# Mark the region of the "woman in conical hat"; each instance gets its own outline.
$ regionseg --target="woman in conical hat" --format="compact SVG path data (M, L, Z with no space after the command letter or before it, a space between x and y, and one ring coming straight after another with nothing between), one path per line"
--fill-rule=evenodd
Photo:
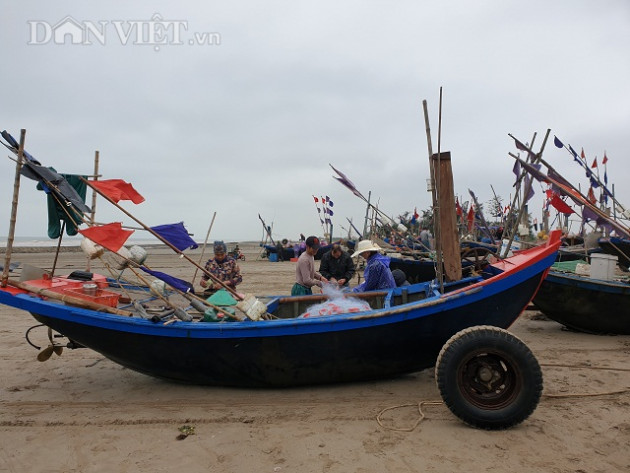
M396 284L389 266L390 258L385 256L380 253L381 249L379 245L369 240L361 240L357 246L357 250L352 255L353 258L359 255L365 259L367 263L364 272L364 282L351 290L354 292L363 292L373 290L378 290L395 288Z

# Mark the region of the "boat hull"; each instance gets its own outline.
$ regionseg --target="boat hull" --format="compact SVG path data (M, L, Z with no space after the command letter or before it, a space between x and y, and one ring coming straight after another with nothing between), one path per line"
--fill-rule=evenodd
M0 302L29 312L38 320L77 344L87 347L128 368L159 378L197 384L248 387L280 387L358 381L396 376L432 367L444 343L460 330L477 325L491 325L507 329L530 302L555 258L556 246L533 249L487 267L484 274L448 285L443 295L430 283L406 286L380 293L382 305L364 312L305 318L280 318L275 320L212 323L179 321L166 325L137 317L129 317L61 304L17 289L0 290ZM279 297L269 301L268 311L293 307L299 298Z
M274 387L345 382L389 377L432 367L443 344L454 334L467 327L481 324L507 328L511 325L531 299L541 281L541 275L537 275L507 291L502 291L490 297L461 296L460 304L451 303L449 308L437 306L429 310L424 306L406 313L363 318L359 315L347 321L322 321L307 331L291 321L271 322L273 330L239 334L239 329L222 333L213 327L205 334L168 331L161 335L141 330L123 330L106 326L88 325L85 321L54 317L33 313L36 319L76 342L100 353L123 366L156 377L197 384L251 387Z
M630 334L630 285L611 281L596 280L581 276L550 271L533 301L536 306L548 317L570 328L588 333Z

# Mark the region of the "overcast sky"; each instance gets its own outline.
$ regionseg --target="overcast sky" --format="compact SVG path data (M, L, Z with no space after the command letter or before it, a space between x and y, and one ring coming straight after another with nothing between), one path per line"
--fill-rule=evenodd
M443 87L441 150L451 152L456 194L469 201L469 188L486 204L492 197L491 185L507 204L513 183L511 152L517 152L508 132L529 143L536 132L535 150L539 149L547 129L552 131L543 157L577 185L588 183L567 152L553 147L553 134L585 153L589 162L607 152L609 178L620 201L629 205L630 147L630 4L627 0L578 1L280 1L14 2L3 0L0 39L3 48L0 126L19 139L20 129L26 128L26 149L43 164L65 173L92 173L95 150L99 150L101 178L121 178L131 182L147 201L140 205L124 202L124 207L149 226L183 221L196 240L204 240L213 212L218 212L210 239L259 240L262 236L261 214L278 239L323 233L312 195L328 195L334 202L335 235L346 234L349 217L362 229L365 205L332 178L329 162L349 176L360 191L393 216L431 206L425 183L429 172L422 99L427 99L435 151L437 147L439 91ZM22 179L16 236L45 237L47 228L45 200L32 181ZM8 233L15 164L5 154L0 177L0 236ZM93 30L80 44L59 44L54 33L73 24ZM131 221L101 199L97 204L98 222ZM531 210L540 221L539 200ZM145 38L138 41L137 28L145 30Z

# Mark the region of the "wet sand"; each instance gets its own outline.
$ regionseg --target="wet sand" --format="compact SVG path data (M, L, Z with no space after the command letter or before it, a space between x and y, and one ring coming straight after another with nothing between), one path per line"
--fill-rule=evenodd
M87 349L67 350L43 363L36 361L37 351L24 340L25 331L36 323L31 314L0 306L3 323L0 333L0 472L250 472L451 472L455 471L568 472L630 472L630 336L597 336L568 331L534 311L526 311L510 330L530 346L543 368L544 392L538 408L527 421L508 431L490 432L470 428L454 417L444 405L423 406L424 419L418 425L420 401L440 401L432 369L385 381L279 390L253 390L192 386L161 381L124 368ZM238 291L259 294L288 293L294 280L294 262L271 263L257 258L261 249L256 245L241 245L247 260L240 263L244 280ZM153 268L190 281L196 269L164 248L150 248L147 263ZM53 248L39 253L15 248L12 260L50 269L54 260ZM57 261L56 275L86 269L83 254L64 250ZM32 342L46 346L46 331L33 330ZM178 441L180 426L194 426L194 434ZM394 407L383 414L381 423L375 418L383 409ZM91 270L100 271L103 265L95 260ZM189 254L196 262L201 253L197 250Z

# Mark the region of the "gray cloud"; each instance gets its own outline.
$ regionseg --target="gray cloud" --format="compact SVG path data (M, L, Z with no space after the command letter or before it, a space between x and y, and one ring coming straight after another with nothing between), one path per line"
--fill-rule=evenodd
M434 151L437 147L439 87L444 89L441 148L452 152L456 192L467 200L469 187L485 202L492 197L490 184L506 201L512 191L511 133L528 142L536 132L538 148L547 128L577 149L584 147L589 160L609 154L609 172L622 203L630 200L622 179L629 174L625 154L630 144L630 58L630 7L626 1L593 2L579 1L541 2L484 1L410 2L179 2L155 2L145 7L121 2L92 5L63 2L32 2L5 12L0 36L6 57L1 66L4 88L0 125L18 138L20 128L27 128L27 150L61 172L91 173L94 150L100 150L102 177L128 179L148 200L137 207L125 205L150 225L181 221L200 239L204 236L213 211L218 211L213 236L228 239L259 239L261 232L258 212L271 224L278 237L296 238L301 233L322 233L311 195L329 195L335 202L335 225L347 227L346 217L362 222L364 204L331 178L330 162L347 174L365 195L369 190L387 213L394 214L429 207L427 149L421 101L428 100ZM107 45L29 45L28 21L57 22L68 15L80 22L149 20L157 12L162 18L187 22L186 41L195 33L220 33L220 45L162 45L158 51L147 45L123 45L109 28ZM29 237L46 234L45 201L28 181L20 193L29 217L19 219L18 234ZM577 184L587 182L568 154L549 143L544 156ZM0 196L7 204L0 209L0 221L8 226L14 165L6 159L0 183ZM101 200L97 208L101 219L122 219Z

